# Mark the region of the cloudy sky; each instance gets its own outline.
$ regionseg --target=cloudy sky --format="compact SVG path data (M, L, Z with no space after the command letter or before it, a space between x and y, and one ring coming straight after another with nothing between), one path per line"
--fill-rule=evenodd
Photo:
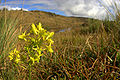
M113 5L114 1L118 6L120 1L118 0L5 0L7 1L6 3L6 7L10 10L17 10L15 9L20 10L22 8L27 11L28 10L40 10L44 11L51 12L62 15L67 16L85 17L95 18L100 19L104 19L106 15L106 11L104 7L112 13L116 11L112 10L114 9L114 3ZM0 10L1 9L3 8L5 4L4 0L1 0ZM119 10L119 5L118 8Z

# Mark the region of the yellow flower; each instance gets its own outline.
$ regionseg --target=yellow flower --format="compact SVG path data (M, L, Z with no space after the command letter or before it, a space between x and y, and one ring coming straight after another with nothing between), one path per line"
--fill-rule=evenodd
M39 64L40 56L37 54L35 54L35 62L36 60Z
M46 36L48 36L48 33L44 32L42 35L43 40L46 40Z
M43 31L45 29L42 28L42 24L40 22L39 25L37 25L38 30Z
M16 50L16 48L13 50L15 51L13 52L18 54L20 52Z
M17 58L15 60L16 63L20 62L20 60L21 59Z
M16 57L15 61L16 63L20 62L20 54L19 56L18 52L16 52Z
M40 57L41 56L44 54L40 53L46 49L39 48L41 49L38 49L37 51Z
M32 30L35 34L39 34L37 33L39 32L33 23L32 26Z
M32 60L32 65L33 65L35 61L33 57L30 57L31 62Z
M51 47L49 48L48 46L48 51L51 53L53 53L53 51Z
M32 40L30 41L35 42L35 39L33 38L30 39Z
M24 39L26 41L28 40L24 37L26 37L25 32L26 34L26 30L23 34L22 32L22 35L19 35L18 38L20 39Z
M51 54L53 51L51 47L51 44L48 46L47 47L48 50Z
M13 60L13 55L9 55L10 60Z
M21 67L23 67L25 69L26 69L25 67L27 67L27 66L24 67L24 66L21 65L22 64L28 64L33 65L36 63L34 62L39 63L40 59L43 54L44 51L48 51L46 52L51 53L53 52L52 46L51 45L55 42L51 39L54 34L54 32L50 32L46 30L43 28L42 27L41 23L37 24L39 25L32 24L31 27L31 29L29 33L26 33L26 31L17 37L19 38L19 39L27 41L28 44L26 44L23 46L24 47L20 49L20 53L16 48L9 53L9 56L10 60L14 61L14 63L18 63L19 65L19 62ZM29 56L29 60L28 58Z
M14 54L12 50L9 54L9 55L13 55Z
M35 50L35 51L39 49L38 44L37 46L33 46L33 48L31 49ZM35 47L35 48L34 49L34 47Z
M18 58L20 58L20 55L18 54L15 56Z
M46 40L53 36L54 34L54 32L53 32L49 33L49 34L46 38Z
M18 52L16 49L16 48L10 52L9 55L10 60L11 60L15 59L13 58L16 57L15 61L17 64L20 60L19 50Z
M48 39L48 41L51 45L52 44L55 42L51 39Z
M41 50L40 49L36 51L39 52L37 53L41 54Z

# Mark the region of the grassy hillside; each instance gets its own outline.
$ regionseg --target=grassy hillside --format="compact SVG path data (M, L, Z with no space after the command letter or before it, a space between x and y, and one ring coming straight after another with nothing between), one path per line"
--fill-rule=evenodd
M41 22L46 29L55 31L66 28L73 27L87 26L88 22L88 18L84 18L80 17L82 18L71 17L67 17L59 15L54 14L54 13L39 11L7 11L6 14L7 16L5 17L10 18L17 18L19 20L19 24L21 24L23 26L30 26L32 22L33 23L37 23ZM5 13L6 12L2 11L0 13L1 16L5 15Z
M85 18L68 17L57 15L53 13L46 12L40 11L6 11L8 12L1 11L0 14L1 19L0 20L1 24L0 25L0 79L7 80L115 80L120 79L120 26L119 21L114 21L112 22L107 20L103 21L93 19ZM28 31L24 34L27 35L27 32L28 33L32 23L36 24L40 23L38 22L41 22L44 28L48 30L49 31L54 31L55 33L53 37L50 39L54 40L54 44L51 46L53 50L54 51L50 53L42 50L41 53L43 54L40 58L38 62L34 62L34 65L30 65L34 60L30 62L29 61L31 59L28 55L30 55L34 56L36 49L40 49L35 45L41 44L40 40L44 39L43 37L46 36L46 34L40 32L40 36L33 36L36 34L30 34L30 37L35 37L30 39L27 36L28 42L24 40L20 40L19 40L17 36L21 34L21 32ZM20 52L19 56L15 55L14 59L12 60L8 57L11 50L15 49L13 48L17 48L17 50L21 50L18 53ZM15 63L16 57L20 57L20 61L26 61L22 63ZM29 48L25 48L26 45L29 45L30 49L35 49L29 54ZM67 29L66 30L65 32L58 32L58 31L63 29ZM33 41L29 43L29 40ZM37 38L37 37L41 37L43 38L41 38ZM37 41L33 39L38 39ZM44 47L47 43L43 45ZM15 50L14 53L17 53ZM42 35L45 35L42 37L41 35ZM23 38L24 39L24 36L22 36ZM28 60L29 63L27 63Z

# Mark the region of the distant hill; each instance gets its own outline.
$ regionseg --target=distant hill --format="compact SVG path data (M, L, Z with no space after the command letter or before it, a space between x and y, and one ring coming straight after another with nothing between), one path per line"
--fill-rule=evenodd
M19 21L18 22L18 26L21 26L19 25L27 27L31 25L32 23L36 23L35 24L40 22L42 23L44 28L49 29L47 30L57 31L61 29L72 27L88 26L88 18L78 17L67 17L59 15L57 15L54 13L47 12L35 10L36 11L21 11L15 10L17 11L7 11L6 14L7 19L16 19L16 17ZM0 11L0 17L5 16L5 12L4 11Z

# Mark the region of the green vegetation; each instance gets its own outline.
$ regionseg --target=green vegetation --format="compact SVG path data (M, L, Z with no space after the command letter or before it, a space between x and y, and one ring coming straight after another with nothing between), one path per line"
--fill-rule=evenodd
M52 33L46 31L46 30L42 28L41 24L39 23L37 26L37 27L33 24L32 23L32 27L30 32L26 34L26 31L17 37L20 38L18 39L25 41L24 45L25 43L25 45L20 48L20 51L16 50L16 48L9 53L9 57L12 62L12 65L13 63L16 67L17 66L24 68L22 69L29 70L29 80L31 80L31 68L35 63L35 62L39 63L40 58L43 54L43 50L44 51L48 53L53 53L52 47L51 45L55 42L50 38L53 36L54 32L50 32ZM23 43L22 41L21 45Z
M2 16L0 22L0 79L3 80L58 80L69 80L67 79L76 80L115 80L120 79L120 27L119 20L112 21L106 20L102 21L93 19L81 18L66 17L44 12L36 11L22 12L24 11L6 11L7 19L3 17L5 16L4 11L2 11L1 13L0 11L0 16ZM67 30L64 32L59 32L59 30L63 29L67 29L65 28L71 28L71 30ZM55 33L53 37L53 32L48 32L44 29L46 29L49 31L54 31ZM41 27L41 24L38 24L40 21L42 23L44 28ZM39 49L42 54L39 54ZM18 38L22 39L23 40L18 40ZM34 23L38 25L35 25L31 23ZM32 24L32 30L31 29L31 24ZM13 15L8 15L11 14ZM54 40L54 45L53 43Z

